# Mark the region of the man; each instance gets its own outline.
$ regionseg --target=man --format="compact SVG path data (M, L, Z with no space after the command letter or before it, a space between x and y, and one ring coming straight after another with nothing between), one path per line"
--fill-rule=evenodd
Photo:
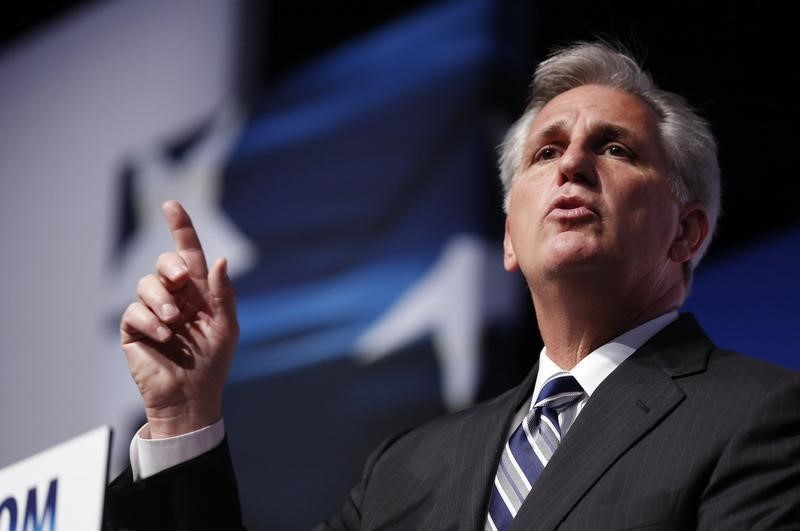
M632 59L602 44L580 44L564 49L541 64L535 73L531 105L506 138L501 161L507 217L503 260L508 271L521 270L528 284L545 346L539 360L522 385L490 401L390 439L375 451L341 512L319 529L800 529L800 375L714 347L691 315L678 315L696 266L712 236L719 211L719 176L715 142L707 124L677 95L659 90ZM126 310L121 325L123 349L144 401L148 422L132 442L132 466L109 489L108 519L115 526L139 529L229 529L241 527L236 488L221 421L221 393L238 335L233 291L221 259L208 272L196 233L180 204L167 202L164 211L178 249L159 257L155 274L141 279L137 301Z

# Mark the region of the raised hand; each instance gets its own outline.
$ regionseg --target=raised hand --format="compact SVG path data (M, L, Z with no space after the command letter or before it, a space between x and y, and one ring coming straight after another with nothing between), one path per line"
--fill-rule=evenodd
M120 326L121 340L131 374L138 387L144 402L151 438L161 438L183 434L211 424L221 417L222 390L238 338L234 290L226 273L227 263L224 258L217 259L209 272L198 236L187 213L177 201L168 201L162 207L177 250L162 254L157 260L155 273L141 278L137 288L138 301L129 305L122 317Z

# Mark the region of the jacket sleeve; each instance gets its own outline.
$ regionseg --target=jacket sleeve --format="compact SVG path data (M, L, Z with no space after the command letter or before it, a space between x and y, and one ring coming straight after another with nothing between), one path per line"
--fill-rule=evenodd
M743 412L740 426L731 438L710 479L701 501L698 517L698 529L800 529L800 377L796 376L773 389L762 397L754 397L755 406Z
M381 494L370 491L370 485L377 465L389 447L409 431L403 431L383 441L372 453L368 458L360 482L353 488L339 513L325 522L314 527L313 531L357 531L362 529L365 507L365 502L368 497Z
M171 530L243 530L237 486L226 438L219 446L209 452L143 480L134 482L130 466L107 487L104 522L104 529L109 530L123 529L140 531Z

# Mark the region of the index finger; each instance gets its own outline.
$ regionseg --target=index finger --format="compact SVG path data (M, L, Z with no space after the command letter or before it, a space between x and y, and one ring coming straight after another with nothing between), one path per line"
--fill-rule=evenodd
M207 267L202 247L196 231L188 214L179 202L172 200L168 200L163 204L162 208L176 246L176 250L186 263L191 276L207 276Z

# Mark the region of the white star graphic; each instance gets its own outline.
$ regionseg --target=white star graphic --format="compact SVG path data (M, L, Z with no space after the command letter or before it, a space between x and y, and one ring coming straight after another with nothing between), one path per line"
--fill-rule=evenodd
M502 267L502 255L500 249L474 236L458 235L447 242L438 259L424 276L407 290L382 317L365 332L356 342L357 359L369 363L382 358L425 335L431 334L441 368L443 401L452 412L474 403L479 382L481 333L484 324L492 320L507 320L515 313L513 292L517 287L516 277L507 274Z
M136 168L133 185L133 204L141 223L124 249L119 268L113 272L111 306L117 312L131 301L139 278L154 271L156 258L163 252L175 249L164 221L161 206L166 199L176 199L182 203L193 219L209 262L222 255L228 258L230 275L234 277L246 271L254 265L257 257L256 249L241 233L221 209L222 175L225 163L241 131L243 120L240 112L231 104L215 114L208 134L182 159L176 162L163 157L161 144L151 145L132 158Z

